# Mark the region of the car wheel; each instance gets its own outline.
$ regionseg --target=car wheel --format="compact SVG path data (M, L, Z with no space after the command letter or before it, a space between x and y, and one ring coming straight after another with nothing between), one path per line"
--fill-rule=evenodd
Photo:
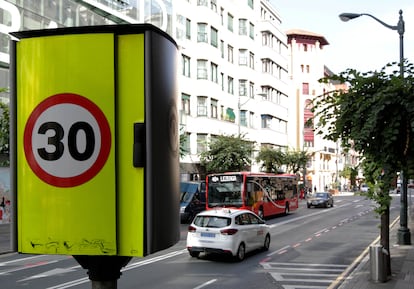
M267 234L265 238L264 243L263 249L264 251L268 251L270 246L270 243L271 239L269 234Z
M237 261L243 261L245 257L245 244L243 243L241 243L238 248L236 257Z
M308 203L307 208L311 208L311 204L310 206Z
M196 258L198 258L200 254L200 252L196 251L189 251L190 256Z

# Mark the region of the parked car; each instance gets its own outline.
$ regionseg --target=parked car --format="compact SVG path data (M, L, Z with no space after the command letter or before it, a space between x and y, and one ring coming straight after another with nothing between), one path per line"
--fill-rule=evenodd
M366 184L361 184L360 191L363 192L368 192L369 188L370 187Z
M206 209L206 185L205 181L198 182L192 181L194 182L188 181L190 182L180 182L180 215L181 223L190 223L196 214Z
M254 213L248 210L222 208L202 212L198 214L188 228L187 239L187 250L192 257L198 257L200 253L217 253L230 255L239 261L243 260L247 252L259 249L268 250L270 245L271 237L269 232L270 228L261 218Z
M330 206L333 207L334 205L334 200L332 194L328 192L317 192L307 199L307 206L308 208L315 207L324 207L326 208Z

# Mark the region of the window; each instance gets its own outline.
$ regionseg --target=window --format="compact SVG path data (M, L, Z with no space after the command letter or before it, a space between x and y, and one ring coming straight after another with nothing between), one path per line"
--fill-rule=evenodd
M218 101L214 99L211 99L211 118L217 119L218 117L218 104L217 106Z
M239 19L239 35L246 35L247 37L247 20L245 19Z
M241 110L240 113L240 125L246 127L247 127L247 111L245 110Z
M228 60L230 63L234 63L233 56L233 47L229 45L228 46L227 52L228 54Z
M250 82L249 83L249 95L247 95L251 98L254 98L254 83Z
M254 55L251 51L249 54L249 68L254 69L254 61L255 63L254 59Z
M233 32L233 16L230 14L228 14L228 22L227 24L228 30Z
M218 83L218 65L213 63L211 63L211 81L215 83Z
M190 133L186 132L185 135L183 145L184 151L190 153L191 148L190 147Z
M254 7L254 5L253 0L248 0L248 5L252 10Z
M217 48L218 46L218 33L217 29L216 29L213 27L211 27L211 36L210 34L211 40L211 45Z
M306 53L308 50L308 45L307 44L303 44L303 49Z
M249 23L249 37L252 39L254 39L254 25L251 23Z
M247 80L239 80L239 95L242 96L247 96Z
M210 5L212 11L217 12L217 4L216 2L218 1L214 0L211 0Z
M186 19L186 39L189 39L190 41L191 37L191 21L190 19Z
M272 116L268 115L261 115L261 128L271 128Z
M207 79L207 60L197 60L197 79Z
M197 5L200 6L206 6L207 8L208 4L208 1L206 0L197 0Z
M221 81L221 85L222 91L225 91L224 82L224 73L220 73Z
M207 149L207 134L197 134L197 153L199 154L206 151Z
M306 72L309 73L310 73L310 66L308 65L306 65Z
M240 49L239 52L239 65L246 66L247 66L248 62L248 51L245 49Z
M197 116L207 116L207 97L203 96L198 96L197 99Z
M230 94L234 94L234 90L233 85L234 85L233 81L234 81L232 77L228 76L228 91L226 91Z
M207 28L207 24L203 23L198 23L197 41L200 42L208 42L208 38L206 30Z
M252 112L250 112L249 115L248 123L249 127L254 128L254 113Z
M188 77L190 77L190 57L186 56L187 55L182 55L182 75Z
M181 99L181 108L183 113L187 115L190 115L190 95L183 93L182 92Z
M224 58L224 42L222 39L220 42L220 46L221 58L225 59Z
M309 83L302 83L302 94L305 95L309 95Z

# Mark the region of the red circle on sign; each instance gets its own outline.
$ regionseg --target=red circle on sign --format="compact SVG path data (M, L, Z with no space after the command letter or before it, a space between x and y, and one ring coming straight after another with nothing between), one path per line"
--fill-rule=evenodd
M72 187L80 185L92 179L102 168L106 162L110 152L111 144L111 133L109 124L105 116L98 106L87 98L76 94L68 93L63 93L61 94L53 95L41 102L32 112L26 124L24 132L24 149L27 161L32 170L40 179L49 184L58 187ZM98 125L101 138L100 141L100 150L96 159L90 167L77 175L67 177L55 176L46 171L37 160L34 153L33 142L33 132L36 122L42 114L48 109L61 104L72 104L81 107L90 113Z

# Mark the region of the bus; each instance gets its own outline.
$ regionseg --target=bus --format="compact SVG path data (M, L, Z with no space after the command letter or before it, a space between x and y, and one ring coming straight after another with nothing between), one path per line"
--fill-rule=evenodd
M206 191L206 209L208 210L220 207L247 209L252 211L262 218L282 214L286 214L297 209L299 196L298 193L298 179L297 175L291 174L275 174L263 173L241 172L227 172L229 173L211 174L207 175L206 180L207 184Z

